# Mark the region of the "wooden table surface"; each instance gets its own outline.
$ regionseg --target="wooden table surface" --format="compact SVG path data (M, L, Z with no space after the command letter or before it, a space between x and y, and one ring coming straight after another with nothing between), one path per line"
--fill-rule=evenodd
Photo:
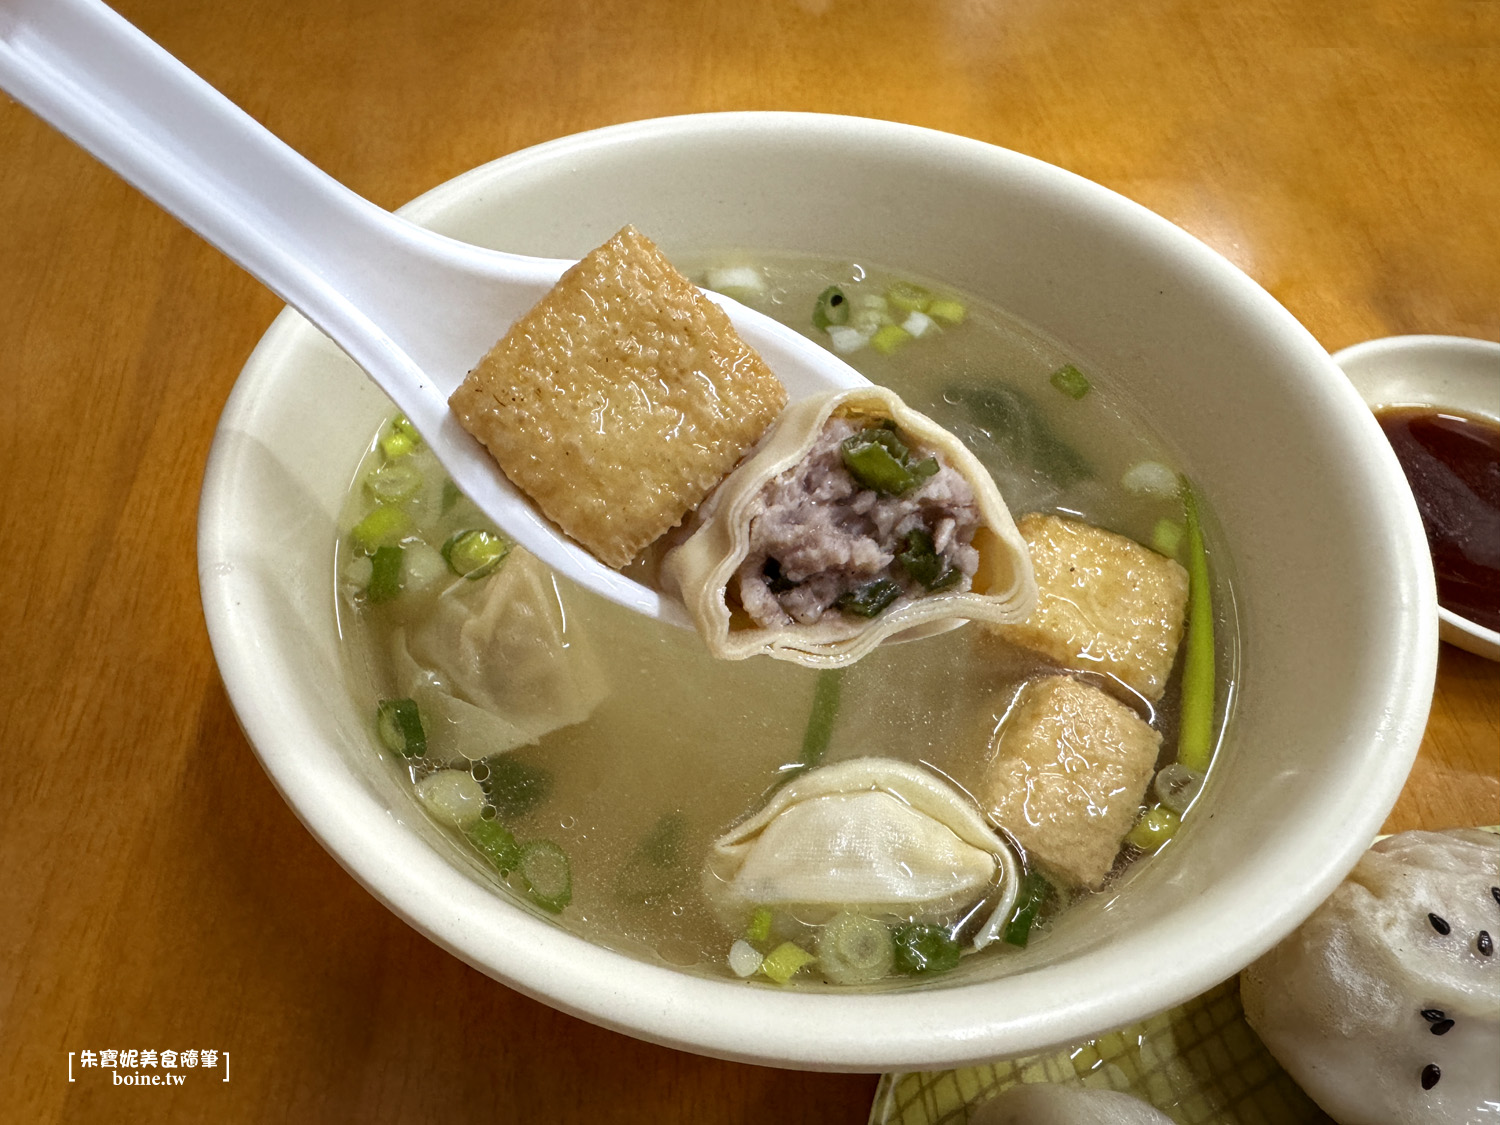
M274 791L238 729L211 657L198 600L194 550L196 497L215 422L240 366L279 306L267 291L21 108L0 98L0 483L6 535L0 646L0 873L0 1117L7 1121L528 1121L863 1122L875 1078L783 1072L695 1058L600 1030L517 995L431 945L374 901L319 848ZM1438 332L1500 339L1500 4L1471 0L1209 0L687 3L652 0L354 2L123 0L121 11L296 148L368 198L391 207L472 166L561 134L654 115L747 108L813 110L888 118L970 135L1054 162L1136 199L1207 241L1264 285L1331 350L1379 335ZM1428 739L1388 829L1500 822L1500 666L1444 646ZM68 1083L69 1052L146 1048L229 1052L233 1074L198 1068L180 1089L121 1087L98 1069Z

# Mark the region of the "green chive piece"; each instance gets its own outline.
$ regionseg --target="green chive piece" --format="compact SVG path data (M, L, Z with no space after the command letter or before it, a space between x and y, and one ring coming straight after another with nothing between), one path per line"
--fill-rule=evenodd
M954 584L962 578L962 572L950 566L936 551L931 535L924 529L914 529L906 535L904 549L896 553L896 559L911 577L929 590L942 589Z
M756 908L746 928L745 935L746 940L758 944L763 944L769 940L772 926L772 912L769 907L762 906Z
M815 943L820 971L832 983L844 985L868 984L888 976L895 965L895 947L890 930L882 923L866 916L845 912L834 917L820 929Z
M1074 365L1066 364L1051 375L1050 380L1052 386L1062 393L1075 400L1082 399L1089 392L1091 385L1087 377Z
M803 740L800 763L808 768L820 763L828 748L840 706L843 669L826 669L819 672L814 691L812 704Z
M891 580L880 578L842 594L834 601L834 606L845 613L864 618L875 618L901 596L901 587Z
M422 486L422 473L407 460L384 462L367 476L364 483L365 489L377 502L387 504L399 503L413 495Z
M662 815L621 866L616 885L617 896L624 901L636 904L651 904L682 889L688 882L690 872L686 857L687 819L679 810Z
M542 803L551 794L553 779L550 772L507 753L485 759L486 774L480 781L488 802L495 810L498 817L507 820L523 816Z
M1200 772L1206 772L1212 759L1215 709L1215 650L1213 612L1207 556L1195 493L1186 476L1180 478L1181 494L1184 507L1186 563L1190 584L1187 620L1187 641L1182 672L1178 756L1179 763Z
M483 529L471 529L457 532L442 545L441 553L453 573L471 580L477 580L491 573L507 555L512 545L501 536Z
M502 875L507 875L520 864L521 849L513 834L495 819L480 819L466 829L466 836L475 847L496 869Z
M1054 891L1051 885L1043 876L1033 870L1023 878L1013 913L1002 931L1002 941L1025 949L1041 908Z
M815 956L792 942L785 942L765 956L759 970L778 984L784 984L805 967L816 960Z
M914 338L906 329L896 324L884 324L875 333L871 339L871 346L884 355L892 354Z
M953 325L961 323L966 315L966 307L962 302L948 298L936 298L931 301L925 310L926 314L936 320Z
M893 426L872 426L851 435L840 444L842 462L859 485L889 495L900 495L938 473L939 468L936 458L930 457L912 465L908 448L900 439Z
M1166 518L1157 520L1151 535L1150 545L1155 551L1170 558L1177 559L1185 533L1184 525Z
M387 750L406 758L419 758L426 753L426 738L417 704L410 698L385 699L378 703L376 715L378 735L381 743Z
M366 514L351 530L351 538L356 548L366 554L373 554L379 547L395 545L412 533L413 527L411 517L401 508L379 505Z
M400 546L383 546L376 549L371 557L372 568L370 581L365 589L365 596L369 603L378 604L392 600L399 595L403 587L404 563L404 549Z
M888 495L897 495L911 487L912 477L908 469L882 445L876 442L870 442L860 445L851 445L859 435L853 435L842 444L841 453L843 462L860 486Z
M560 846L547 840L529 842L521 847L517 867L526 885L528 895L535 904L552 913L559 913L571 902L572 892L570 865L566 854Z
M1043 412L1030 398L1014 388L997 383L951 385L944 393L945 400L963 408L970 421L984 429L1009 464L1033 468L1058 487L1065 488L1094 475L1094 469L1086 459L1054 430Z
M933 300L931 292L918 285L903 281L898 281L889 286L884 293L889 304L906 312L927 312Z
M837 286L830 286L819 295L812 316L812 322L815 328L825 330L831 326L842 326L848 323L850 315L850 303L843 291Z
M1173 836L1180 825L1180 816L1159 803L1149 808L1126 836L1126 841L1143 851L1155 852Z
M961 951L957 943L944 929L931 925L914 923L897 927L894 936L896 969L905 974L924 974L950 971L958 965Z

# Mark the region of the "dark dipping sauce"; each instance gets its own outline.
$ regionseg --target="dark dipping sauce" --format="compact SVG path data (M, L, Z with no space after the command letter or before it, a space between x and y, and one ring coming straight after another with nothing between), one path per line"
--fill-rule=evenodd
M1439 602L1443 607L1486 628L1500 631L1500 425L1481 418L1424 407L1395 407L1376 410L1376 416L1400 462L1414 494L1425 529L1434 564Z

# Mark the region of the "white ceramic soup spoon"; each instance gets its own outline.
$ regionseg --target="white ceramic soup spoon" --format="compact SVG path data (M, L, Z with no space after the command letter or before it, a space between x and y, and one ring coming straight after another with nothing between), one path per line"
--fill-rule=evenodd
M489 251L426 231L351 192L296 153L116 13L96 0L0 0L0 88L57 128L257 278L316 325L361 367L414 423L458 484L505 532L551 567L630 609L683 626L691 624L680 603L603 565L554 526L502 475L485 450L457 424L446 399L490 346L553 285L570 262ZM757 312L711 293L786 386L791 400L867 381L820 346Z

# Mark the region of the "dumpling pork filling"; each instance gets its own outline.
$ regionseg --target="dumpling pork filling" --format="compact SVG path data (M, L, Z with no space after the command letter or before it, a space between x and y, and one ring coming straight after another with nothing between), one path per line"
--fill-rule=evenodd
M735 585L741 606L759 627L776 628L817 623L829 611L860 617L876 617L898 603L936 591L969 591L980 560L972 541L980 523L980 513L971 485L938 454L913 444L889 423L872 425L845 417L831 417L804 459L766 483L750 507L749 552L737 572Z

